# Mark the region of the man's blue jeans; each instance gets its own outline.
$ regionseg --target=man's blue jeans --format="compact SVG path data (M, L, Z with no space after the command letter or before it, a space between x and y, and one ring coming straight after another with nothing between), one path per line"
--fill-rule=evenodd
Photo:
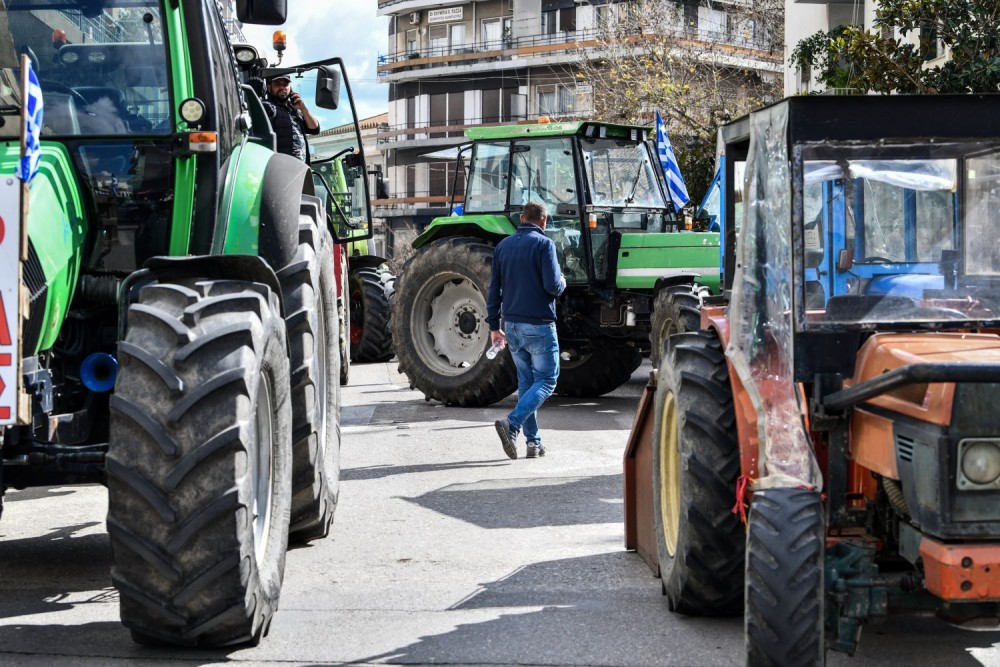
M555 323L534 324L507 322L505 329L511 353L517 370L518 382L518 402L514 409L506 416L513 432L523 431L528 441L540 442L536 412L543 403L554 391L560 368L558 342Z

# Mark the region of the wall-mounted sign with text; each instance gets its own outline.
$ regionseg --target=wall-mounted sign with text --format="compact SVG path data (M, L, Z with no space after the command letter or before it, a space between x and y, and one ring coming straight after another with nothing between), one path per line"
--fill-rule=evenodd
M464 7L450 7L448 8L429 10L427 14L429 23L438 23L462 20L464 15Z

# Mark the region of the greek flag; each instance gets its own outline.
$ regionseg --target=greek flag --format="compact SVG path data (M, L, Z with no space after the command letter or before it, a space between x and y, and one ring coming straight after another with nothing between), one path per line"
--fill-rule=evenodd
M690 201L686 186L667 134L665 125L658 111L656 111L656 134L658 155L666 180L669 195L676 208L680 209Z
M33 69L28 64L28 82L25 94L25 103L26 145L24 155L21 159L18 174L18 178L29 183L37 171L41 155L40 136L43 118L43 100L39 81Z

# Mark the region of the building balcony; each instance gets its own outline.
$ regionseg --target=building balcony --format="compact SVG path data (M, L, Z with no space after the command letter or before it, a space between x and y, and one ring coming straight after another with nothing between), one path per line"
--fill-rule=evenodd
M469 128L517 123L535 124L541 116L553 122L566 122L590 119L592 111L582 109L563 112L555 112L542 114L534 113L518 118L500 119L495 117L468 119L466 123L445 125L424 122L420 123L411 123L392 126L387 124L381 127L376 135L376 141L379 151L398 149L443 146L453 146L465 141L465 130Z
M409 12L438 7L451 6L455 4L455 0L379 0L377 8L377 15L379 16Z
M551 58L561 56L567 61L578 59L580 49L593 49L600 46L600 31L588 30L475 42L459 46L449 46L379 55L377 65L378 77L406 78L413 76L425 77L431 69L489 64L491 68L499 61ZM672 35L679 39L678 46L687 45L703 47L707 44L713 45L729 57L745 61L760 61L759 69L781 68L782 54L768 39L742 35L726 35L716 31L677 29ZM650 36L637 33L631 37L637 44ZM419 74L406 75L406 71ZM744 67L751 63L743 62Z

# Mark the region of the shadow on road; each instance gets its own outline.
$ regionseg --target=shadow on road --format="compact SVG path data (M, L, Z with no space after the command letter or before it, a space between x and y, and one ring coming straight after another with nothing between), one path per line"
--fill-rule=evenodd
M78 604L103 603L116 596L110 580L111 555L109 539L106 533L77 535L81 531L101 524L97 521L57 528L46 535L14 540L0 539L0 590L4 591L0 599L0 619L63 610ZM69 600L71 595L82 592L93 594L86 598Z
M692 619L671 614L660 596L658 583L633 554L622 551L591 556L554 560L522 567L503 578L483 585L482 589L449 609L459 611L497 609L496 616L488 621L460 624L445 634L427 636L399 649L359 660L363 663L383 661L400 664L559 664L636 666L671 665L732 665L740 662L733 650L741 645L742 619ZM683 631L683 647L671 636Z
M479 591L451 607L449 611L496 611L496 617L481 622L460 624L447 633L422 637L417 642L358 661L403 664L576 664L656 667L662 665L742 665L743 618L692 618L669 612L655 579L642 580L645 568L633 553L617 552L600 555L543 562L520 568L504 578L484 584ZM934 618L895 616L882 625L865 627L856 656L828 652L827 665L851 667L896 664L927 664L926 656L935 655L934 664L975 667L992 663L983 653L1000 641L1000 631L972 632L953 627Z
M435 464L425 464L404 466L390 465L381 465L341 469L340 481L360 481L378 479L399 475L472 468L489 468L508 465L506 461L491 460L477 461L454 462Z
M516 396L487 407L468 407L448 406L435 402L428 403L423 400L402 400L386 403L371 403L343 407L342 426L390 427L435 422L457 421L466 422L468 426L430 427L430 430L450 430L474 428L492 424L512 409L516 402ZM574 431L605 430L611 428L626 428L632 423L639 398L611 396L598 398L571 398L551 397L539 413L540 426L544 429L569 430ZM596 414L603 415L604 419L581 419L582 415Z
M450 485L407 500L423 507L488 529L523 528L610 523L621 523L623 519L622 492L622 479L619 474L582 477L553 477L492 480Z

